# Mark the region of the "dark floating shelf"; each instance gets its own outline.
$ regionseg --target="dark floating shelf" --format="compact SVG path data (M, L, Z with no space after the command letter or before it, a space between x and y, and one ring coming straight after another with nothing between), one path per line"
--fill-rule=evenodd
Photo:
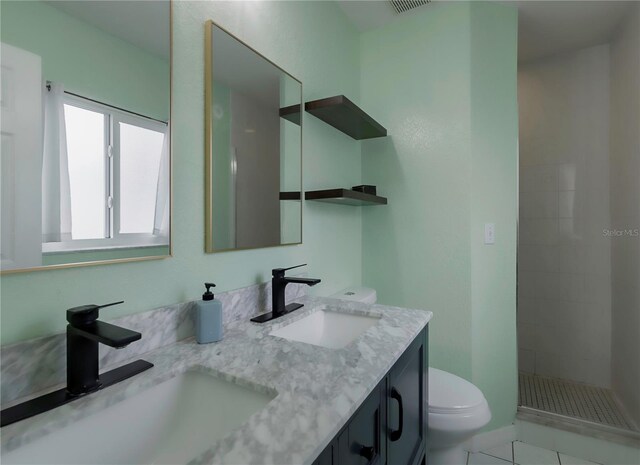
M305 103L305 110L323 121L357 140L361 140L387 136L387 130L355 104L343 95L336 96L308 102Z
M378 205L386 205L388 200L384 197L378 196L348 189L338 188L340 189L333 189L313 191L309 191L305 192L305 199L309 200L340 204L345 205L359 206Z
M293 105L281 108L280 107L279 113L280 117L284 118L292 122L297 125L300 125L301 115L301 104L297 105Z
M284 192L280 192L279 199L282 200L301 200L301 192L299 191L282 191Z

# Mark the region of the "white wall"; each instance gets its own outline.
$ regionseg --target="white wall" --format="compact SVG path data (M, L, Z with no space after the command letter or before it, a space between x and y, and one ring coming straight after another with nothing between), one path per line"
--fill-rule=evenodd
M609 224L609 45L602 45L522 65L519 69L518 95L520 110L520 182L518 311L519 370L608 387L610 383L611 313L610 240L601 233Z
M640 4L636 4L611 44L611 168L610 172L612 229L620 231L632 231L631 235L614 236L610 239L612 246L612 276L613 280L612 323L612 386L633 418L640 424L640 364L638 360L640 352L640 238L633 234L640 226Z
M279 245L281 237L280 228L280 202L279 198L280 184L280 118L277 108L270 108L251 96L232 90L230 94L231 122L231 145L235 152L237 164L236 187L235 192L236 238L235 247L240 248L252 248Z

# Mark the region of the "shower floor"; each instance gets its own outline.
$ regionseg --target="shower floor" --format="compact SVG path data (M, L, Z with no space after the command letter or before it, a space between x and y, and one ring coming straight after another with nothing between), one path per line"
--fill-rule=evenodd
M560 415L567 416L618 428L634 431L638 431L635 425L629 420L617 403L611 390L582 384L566 380L519 372L519 405Z

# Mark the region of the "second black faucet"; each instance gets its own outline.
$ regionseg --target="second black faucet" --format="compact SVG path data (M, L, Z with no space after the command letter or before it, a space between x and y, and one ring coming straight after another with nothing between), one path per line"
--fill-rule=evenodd
M275 319L289 313L302 307L304 304L294 303L286 305L285 300L285 289L287 284L292 283L305 284L309 286L313 286L321 282L321 279L297 277L286 277L284 272L307 265L303 264L287 268L276 268L272 270L272 312L266 313L250 319L254 322L263 323Z

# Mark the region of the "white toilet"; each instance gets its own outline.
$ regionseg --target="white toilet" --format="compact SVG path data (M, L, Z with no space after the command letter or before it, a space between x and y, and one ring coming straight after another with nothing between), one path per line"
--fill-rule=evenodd
M488 404L481 391L473 384L448 372L433 368L429 368L428 373L429 380L428 403L428 429L429 465L465 465L466 459L462 444L470 438L490 421L491 413ZM334 298L372 304L376 303L377 299L376 290L362 287L351 287L330 296Z
M430 465L465 465L466 457L462 446L465 441L470 438L490 421L491 413L488 404L481 391L473 384L448 372L433 368L429 368L428 415L428 433L429 461Z
M367 304L375 304L377 300L377 294L375 290L370 288L362 287L350 287L330 296L333 298L364 303Z

